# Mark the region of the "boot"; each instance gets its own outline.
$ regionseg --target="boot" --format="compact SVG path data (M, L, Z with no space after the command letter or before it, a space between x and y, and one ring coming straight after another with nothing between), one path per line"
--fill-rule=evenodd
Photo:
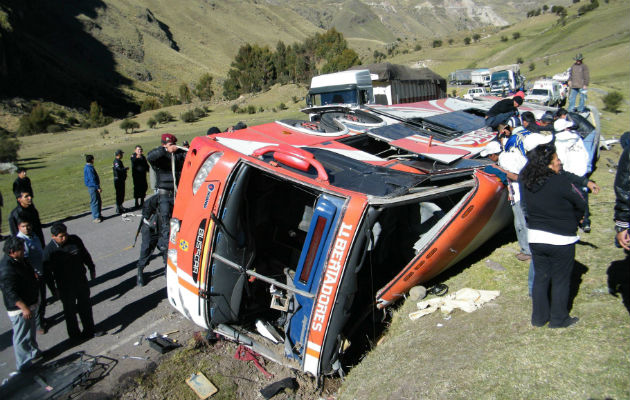
M137 285L138 287L142 287L145 286L144 278L143 277L143 273L141 269L138 269L137 278Z

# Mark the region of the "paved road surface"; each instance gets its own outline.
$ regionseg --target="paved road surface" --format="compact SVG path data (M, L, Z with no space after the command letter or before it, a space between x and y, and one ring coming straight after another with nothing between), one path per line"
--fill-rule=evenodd
M154 332L164 333L179 330L168 337L185 341L193 330L200 330L173 309L166 300L165 276L161 257L155 256L145 270L145 276L149 276L147 285L141 288L136 286L136 270L135 263L139 255L140 237L135 248L131 248L139 220L140 211L134 211L126 218L114 215L114 206L103 209L104 221L99 224L92 223L91 215L87 213L64 221L70 233L79 235L91 254L96 266L96 279L91 282L91 294L96 329L106 331L104 336L95 338L74 347L68 346L67 335L60 301L48 305L45 316L54 321L54 326L44 335L38 335L37 340L41 349L50 353L56 359L81 350L91 355L104 355L118 361L105 378L91 388L83 398L95 399L104 397L119 385L120 377L138 369L143 369L149 362L157 360L160 354L148 346L147 342L134 346L141 335L148 336ZM3 304L0 309L0 377L3 381L16 368L12 345L12 328ZM145 360L126 358L122 356L137 356L149 358ZM50 239L49 226L45 230L46 244Z

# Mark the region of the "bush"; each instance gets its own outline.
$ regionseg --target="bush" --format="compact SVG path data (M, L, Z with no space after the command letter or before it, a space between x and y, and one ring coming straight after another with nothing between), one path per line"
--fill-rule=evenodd
M259 106L258 111L260 113L261 113L265 111L263 106Z
M286 103L281 103L278 105L278 109L281 110L286 110L289 108L284 104Z
M624 99L623 94L617 91L606 94L602 99L604 106L604 111L607 111L617 113L619 112L619 107L623 100Z
M524 62L523 58L521 57L517 57L516 63L519 64L523 64Z
M103 138L107 137L107 136L109 133L110 132L106 129L104 129L100 132L100 136Z
M50 113L43 105L37 104L28 115L22 116L19 121L19 126L17 132L19 136L33 135L33 134L45 132L47 127L55 122Z
M247 109L247 113L250 114L255 114L256 112L256 107L253 105L248 105Z
M180 118L183 122L188 123L193 122L197 120L197 118L196 118L193 110L190 110L185 112L180 115Z
M174 120L174 118L169 112L165 111L161 111L157 113L156 113L153 118L159 123L160 123L164 124Z
M188 86L184 83L182 83L179 88L179 98L181 102L181 103L188 104L192 101L192 94Z
M434 40L432 43L432 47L435 48L441 47L442 45L442 41L440 40Z
M196 108L192 110L193 114L196 119L202 118L208 115L205 109L204 108L196 107Z
M161 106L160 102L157 98L153 97L148 97L142 102L140 110L142 112L154 110L161 108Z
M529 67L529 71L534 71L536 67L535 63L531 62L533 63L530 63L528 69Z
M139 123L128 118L122 121L119 126L125 131L125 134L129 133L130 129L133 134L134 130L134 129L138 129L140 127Z
M173 94L167 93L162 97L161 101L164 107L172 106L173 105L177 105L181 104L181 100L180 102Z
M46 131L49 133L58 133L63 131L63 127L57 124L51 124L46 127Z
M213 82L213 78L210 74L206 73L201 76L199 82L195 86L195 95L204 101L210 101L214 94L212 87Z
M233 113L237 113L238 109L239 111L239 106L236 104L232 104L230 108L230 109Z
M472 38L475 42L479 41L481 37L480 34L476 33L474 34L473 34Z
M500 40L502 41L500 42L507 42L508 40L509 39L505 36L501 36Z
M448 40L448 44L451 45L454 43L454 39L450 38Z
M465 37L464 41L465 45L469 45L471 42L471 38L469 37Z
M414 47L414 51L420 51L422 48L423 47L419 44L416 44Z
M66 118L66 123L69 125L73 125L71 126L77 125L79 124L79 120L76 117L72 116L68 116L67 120Z
M13 162L17 161L18 151L20 147L20 142L8 131L0 126L0 162Z
M521 35L520 32L514 32L512 35L512 36L514 40L518 40L519 39Z
M152 129L156 126L158 122L153 118L149 118L149 120L147 122L147 126Z

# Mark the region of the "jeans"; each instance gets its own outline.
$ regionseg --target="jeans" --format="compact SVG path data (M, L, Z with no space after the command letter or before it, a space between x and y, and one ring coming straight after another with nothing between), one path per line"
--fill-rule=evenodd
M81 332L78 323L77 314L78 312L83 328L83 332L87 335L94 334L95 331L89 285L86 276L78 278L71 287L65 288L59 288L61 302L62 302L68 335L71 339L80 337Z
M589 158L587 168L587 175L593 171L593 161L595 157L597 151L597 147L595 143L596 136L597 134L597 130L593 130L590 134L583 138L583 142L585 147L589 154Z
M488 116L485 120L485 126L487 127L491 127L495 130L497 128L499 124L506 123L507 120L517 114L513 111L512 111L504 113L498 114L494 116Z
M527 227L524 214L521 206L521 202L517 202L512 205L512 209L514 217L514 227L516 232L517 238L520 248L520 252L527 255L531 255L528 240L528 234Z
M36 317L33 311L30 319L24 319L22 314L9 317L13 326L13 345L16 362L16 367L19 372L30 365L30 361L41 354L36 341Z
M90 206L93 219L101 218L101 209L102 205L101 198L100 194L96 188L89 187L90 201Z
M578 88L570 88L568 112L575 111L575 101L579 91L579 95L580 93L579 105L577 109L578 112L584 112L587 98L586 90Z

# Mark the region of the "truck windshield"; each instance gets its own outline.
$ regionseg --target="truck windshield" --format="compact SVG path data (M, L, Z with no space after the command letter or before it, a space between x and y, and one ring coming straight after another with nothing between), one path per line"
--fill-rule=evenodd
M547 96L549 95L549 91L546 89L533 89L530 94L533 95Z
M492 74L491 80L493 81L497 81L508 80L509 76L508 71L500 71Z
M338 91L324 93L320 93L311 95L311 99L312 105L317 106L327 105L332 104L359 104L356 90L344 90Z

